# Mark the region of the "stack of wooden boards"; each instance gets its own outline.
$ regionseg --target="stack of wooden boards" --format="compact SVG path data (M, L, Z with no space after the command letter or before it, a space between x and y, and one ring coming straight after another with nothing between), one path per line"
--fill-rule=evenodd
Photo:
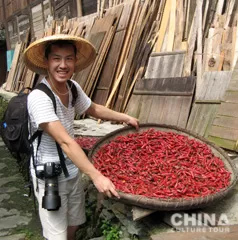
M150 122L171 124L190 129L204 136L208 136L208 122L211 124L215 115L215 111L220 104L227 87L238 56L238 33L237 22L238 18L237 1L233 0L198 1L184 0L147 0L143 1L137 0L100 0L98 4L98 12L87 16L70 19L65 18L61 21L48 17L42 37L62 33L80 36L89 40L95 46L97 53L96 60L86 69L72 76L81 85L84 90L95 102L106 106L118 111L126 112L138 118L142 122ZM22 51L28 45L25 43L19 43L16 48L12 67L7 80L7 90L18 92L22 86L34 86L35 75L25 68L21 60ZM199 118L204 110L206 114L206 123L204 127L204 119Z
M26 38L24 42L21 42L16 44L13 58L11 68L8 75L6 84L5 89L7 91L15 92L19 92L22 88L32 87L33 86L33 82L36 74L31 71L25 67L25 65L22 59L24 51L28 45L30 33L29 35L29 30L27 34L26 33Z
M83 17L71 19L64 18L62 21L55 20L46 23L45 36L62 33L80 36L85 38L92 42L97 51L97 56L93 64L83 71L74 75L74 79L79 82L85 91L95 102L112 107L120 111L124 110L130 94L132 90L130 87L132 82L135 82L134 76L141 77L150 53L155 42L154 35L153 37L160 2L152 0L148 0L143 3L137 0L129 0L103 11L103 17L98 17L97 13ZM16 71L19 67L15 66L13 61L12 72L7 80L7 90L19 92L19 89L14 86L17 85L12 77L18 75ZM22 79L18 78L16 82L22 82L24 75ZM18 66L21 62L15 62ZM112 88L113 88L112 94L109 95ZM15 55L19 54L17 50ZM19 56L15 58L19 59ZM116 93L118 90L118 96Z

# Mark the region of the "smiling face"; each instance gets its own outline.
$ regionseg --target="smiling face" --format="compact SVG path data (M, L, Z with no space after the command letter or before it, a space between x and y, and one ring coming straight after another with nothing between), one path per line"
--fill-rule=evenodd
M48 54L47 52L46 60L48 68L48 72L50 76L51 79L57 84L64 83L71 78L74 72L75 68L76 58L75 49L73 45L71 44L66 44L60 45L56 44L52 44L50 47Z

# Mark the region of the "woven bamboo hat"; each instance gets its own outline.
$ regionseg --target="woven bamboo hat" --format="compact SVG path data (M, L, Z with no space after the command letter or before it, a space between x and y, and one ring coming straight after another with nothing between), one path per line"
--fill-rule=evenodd
M48 36L35 41L29 45L27 49L24 52L24 61L27 67L32 71L38 73L38 74L47 75L47 64L45 60L45 49L48 44L55 41L62 40L72 41L75 46L76 46L77 50L76 57L75 72L81 71L83 69L89 66L95 58L96 57L96 53L95 49L92 44L88 41L82 38L65 34L58 34L56 35Z

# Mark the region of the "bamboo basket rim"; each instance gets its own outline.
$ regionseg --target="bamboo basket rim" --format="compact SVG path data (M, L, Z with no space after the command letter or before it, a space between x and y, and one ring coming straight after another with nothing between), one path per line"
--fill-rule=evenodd
M229 157L224 150L214 144L203 137L196 134L191 131L172 125L160 124L146 123L148 124L140 124L139 132L151 128L162 131L170 131L185 135L207 144L211 149L214 155L219 157L224 163L226 167L231 173L231 179L230 183L228 187L216 193L203 197L199 197L192 199L170 199L152 198L146 197L139 195L135 195L119 191L120 198L119 201L129 204L134 205L145 208L167 211L176 210L185 210L197 208L204 207L212 203L221 199L227 195L231 191L235 185L237 181L237 170L235 164L231 161ZM130 126L126 126L126 127L116 130L106 135L99 140L92 148L89 152L88 156L91 161L93 156L100 148L104 144L108 143L116 137L120 135L125 135L131 133L136 132L135 128Z

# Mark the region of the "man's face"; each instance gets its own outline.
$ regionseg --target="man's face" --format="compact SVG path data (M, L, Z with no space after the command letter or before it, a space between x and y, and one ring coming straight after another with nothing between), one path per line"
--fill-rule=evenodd
M53 80L59 82L64 82L72 77L75 67L76 59L73 46L71 45L66 45L62 46L52 45L51 50L48 56L48 59L46 59L49 73L52 79Z

